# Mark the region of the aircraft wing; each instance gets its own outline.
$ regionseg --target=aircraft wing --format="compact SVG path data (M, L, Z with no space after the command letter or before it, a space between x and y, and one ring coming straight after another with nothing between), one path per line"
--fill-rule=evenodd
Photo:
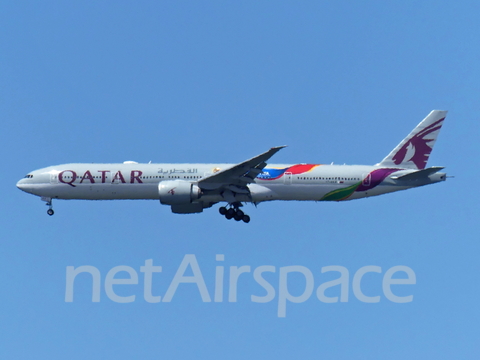
M198 186L203 189L209 190L213 190L232 186L239 189L246 189L246 185L253 182L256 177L262 172L264 167L267 165L266 161L281 149L286 146L280 146L278 147L274 147L263 153L236 165L218 172L202 179L198 182Z

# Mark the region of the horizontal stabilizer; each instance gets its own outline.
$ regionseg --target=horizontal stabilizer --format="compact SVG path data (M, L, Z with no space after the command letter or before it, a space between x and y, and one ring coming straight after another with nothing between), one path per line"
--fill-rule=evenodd
M409 173L405 175L397 176L392 177L392 179L397 180L401 180L412 181L425 178L445 168L443 167L433 167L425 169Z

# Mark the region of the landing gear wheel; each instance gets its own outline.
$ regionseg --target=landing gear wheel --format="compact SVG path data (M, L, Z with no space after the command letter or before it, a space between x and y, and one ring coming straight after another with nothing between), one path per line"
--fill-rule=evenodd
M231 208L227 210L226 211L225 215L226 219L230 220L231 219L235 216L235 210Z
M250 222L250 216L246 215L241 209L238 208L242 206L243 205L239 202L235 202L237 203L230 203L228 209L226 206L222 206L219 208L219 212L222 216L223 214L227 220L234 219L238 222L241 221L248 223Z
M239 211L237 211L234 216L234 218L236 221L240 221L242 220L244 215L243 216L243 212Z
M52 198L48 197L41 197L41 200L46 202L46 205L50 208L47 210L47 214L50 216L52 216L54 213L52 203Z

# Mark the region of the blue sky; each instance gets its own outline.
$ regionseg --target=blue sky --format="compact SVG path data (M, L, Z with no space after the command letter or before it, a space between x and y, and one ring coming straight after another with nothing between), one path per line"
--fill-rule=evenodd
M479 327L478 201L475 181L479 176L478 165L480 47L477 2L301 2L63 2L0 3L0 103L3 170L0 177L3 200L0 251L0 358L5 359L121 359L146 357L231 359L262 358L478 359ZM428 165L444 166L453 179L437 185L379 197L343 203L276 202L245 207L253 219L248 225L224 220L215 208L198 215L177 216L156 201L55 201L55 216L48 218L44 202L15 188L15 183L29 171L54 164L77 162L239 162L277 145L290 145L275 155L272 162L373 164L379 161L432 109L450 110ZM274 266L277 272L264 275L278 292L280 268L297 265L308 268L314 276L315 288L336 276L321 272L322 266L345 266L351 277L348 303L321 303L314 294L304 303L288 303L286 318L277 318L278 298L263 304L251 302L251 295L266 295L251 273L240 275L236 303L227 301L204 303L195 284L180 284L171 303L147 303L143 298L143 275L139 270L149 258L164 271L153 276L153 294L164 296L185 254L194 254L213 300L216 266L237 266ZM415 295L411 303L399 304L389 301L382 292L382 278L389 267L406 265L416 273L416 285L392 287L400 296ZM119 265L131 266L139 275L138 285L116 285L118 295L136 295L133 303L119 304L109 299L103 288L107 272ZM66 267L93 266L101 272L101 302L93 303L89 276L76 278L74 302L65 303ZM366 274L361 288L370 296L380 295L380 303L365 304L354 297L351 285L356 270L369 265L381 266L382 274ZM298 297L306 286L301 274L289 275L289 291ZM226 256L223 262L215 261L217 253ZM338 289L331 289L330 296L338 296Z

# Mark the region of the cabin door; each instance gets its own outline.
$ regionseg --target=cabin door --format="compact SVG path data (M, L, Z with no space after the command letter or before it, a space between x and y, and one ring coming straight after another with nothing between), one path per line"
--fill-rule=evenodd
M284 175L284 184L287 185L291 185L292 183L292 173L290 172L286 172Z

